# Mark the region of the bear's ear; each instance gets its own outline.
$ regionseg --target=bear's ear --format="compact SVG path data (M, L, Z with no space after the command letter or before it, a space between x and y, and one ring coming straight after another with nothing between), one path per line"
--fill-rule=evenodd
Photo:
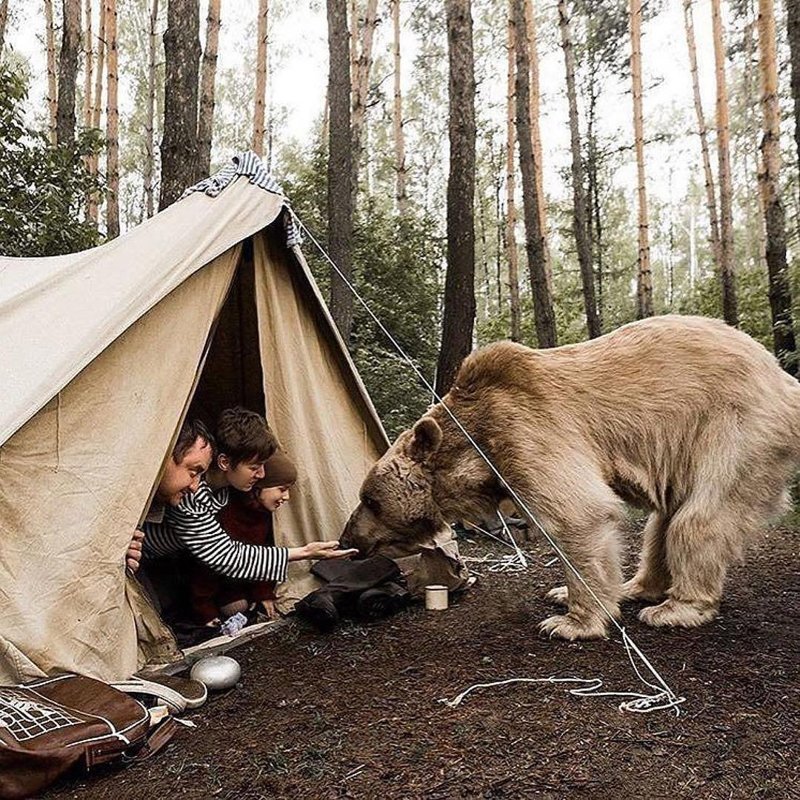
M416 463L425 463L438 449L442 440L442 432L437 422L429 417L424 417L415 424L412 430L412 438L407 447L407 453Z

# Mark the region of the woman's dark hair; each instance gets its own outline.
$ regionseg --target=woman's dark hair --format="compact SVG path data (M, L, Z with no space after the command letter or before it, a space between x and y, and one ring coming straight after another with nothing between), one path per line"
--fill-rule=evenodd
M175 463L179 464L187 453L195 444L198 439L201 439L210 445L213 452L215 447L215 442L213 437L204 423L198 419L184 421L173 449L172 457Z

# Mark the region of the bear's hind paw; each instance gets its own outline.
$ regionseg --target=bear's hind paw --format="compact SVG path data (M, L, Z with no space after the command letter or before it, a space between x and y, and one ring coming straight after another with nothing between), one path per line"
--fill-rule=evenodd
M638 616L641 621L648 625L656 627L696 627L713 619L717 613L717 607L713 606L701 608L692 603L669 599L658 605L645 608L641 610Z
M571 641L603 638L607 638L607 631L606 624L598 617L593 617L581 619L569 613L565 615L551 616L539 624L539 632L545 634L551 638L555 637Z

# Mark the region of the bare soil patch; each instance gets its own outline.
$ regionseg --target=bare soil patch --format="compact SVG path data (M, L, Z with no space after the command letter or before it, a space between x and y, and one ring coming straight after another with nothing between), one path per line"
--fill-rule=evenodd
M608 690L640 690L619 639L573 644L539 638L536 624L553 611L542 595L561 580L559 567L545 567L551 556L542 544L525 545L532 566L524 573L501 574L482 571L479 583L445 612L428 612L417 606L388 620L368 625L349 622L325 636L296 621L231 653L243 666L242 684L188 716L197 724L149 762L63 781L45 797L104 798L389 798L448 800L452 798L695 798L798 798L800 793L797 623L800 609L799 531L783 526L769 531L731 575L719 618L695 630L653 630L637 621L635 606L626 606L623 619L629 632L677 693L687 697L681 713L622 714L612 698L575 698L557 686L520 684L474 692L456 710L439 703L473 684L514 677L601 677ZM462 554L476 558L490 550L482 542L461 542Z

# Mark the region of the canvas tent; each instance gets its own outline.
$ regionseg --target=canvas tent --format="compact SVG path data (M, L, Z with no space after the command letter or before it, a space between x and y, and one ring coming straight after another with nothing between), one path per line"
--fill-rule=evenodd
M173 638L124 569L124 554L133 531L149 503L164 458L185 415L198 413L211 422L220 409L238 403L265 412L282 445L302 467L297 493L276 519L276 544L290 544L337 536L357 499L358 488L368 468L387 446L385 434L298 247L287 242L287 204L266 176L262 164L250 154L236 159L222 179L206 181L178 202L120 238L93 250L52 258L0 259L0 685L63 671L76 671L106 680L124 679L146 663L178 656ZM303 577L296 572L285 587L295 598L304 594Z

